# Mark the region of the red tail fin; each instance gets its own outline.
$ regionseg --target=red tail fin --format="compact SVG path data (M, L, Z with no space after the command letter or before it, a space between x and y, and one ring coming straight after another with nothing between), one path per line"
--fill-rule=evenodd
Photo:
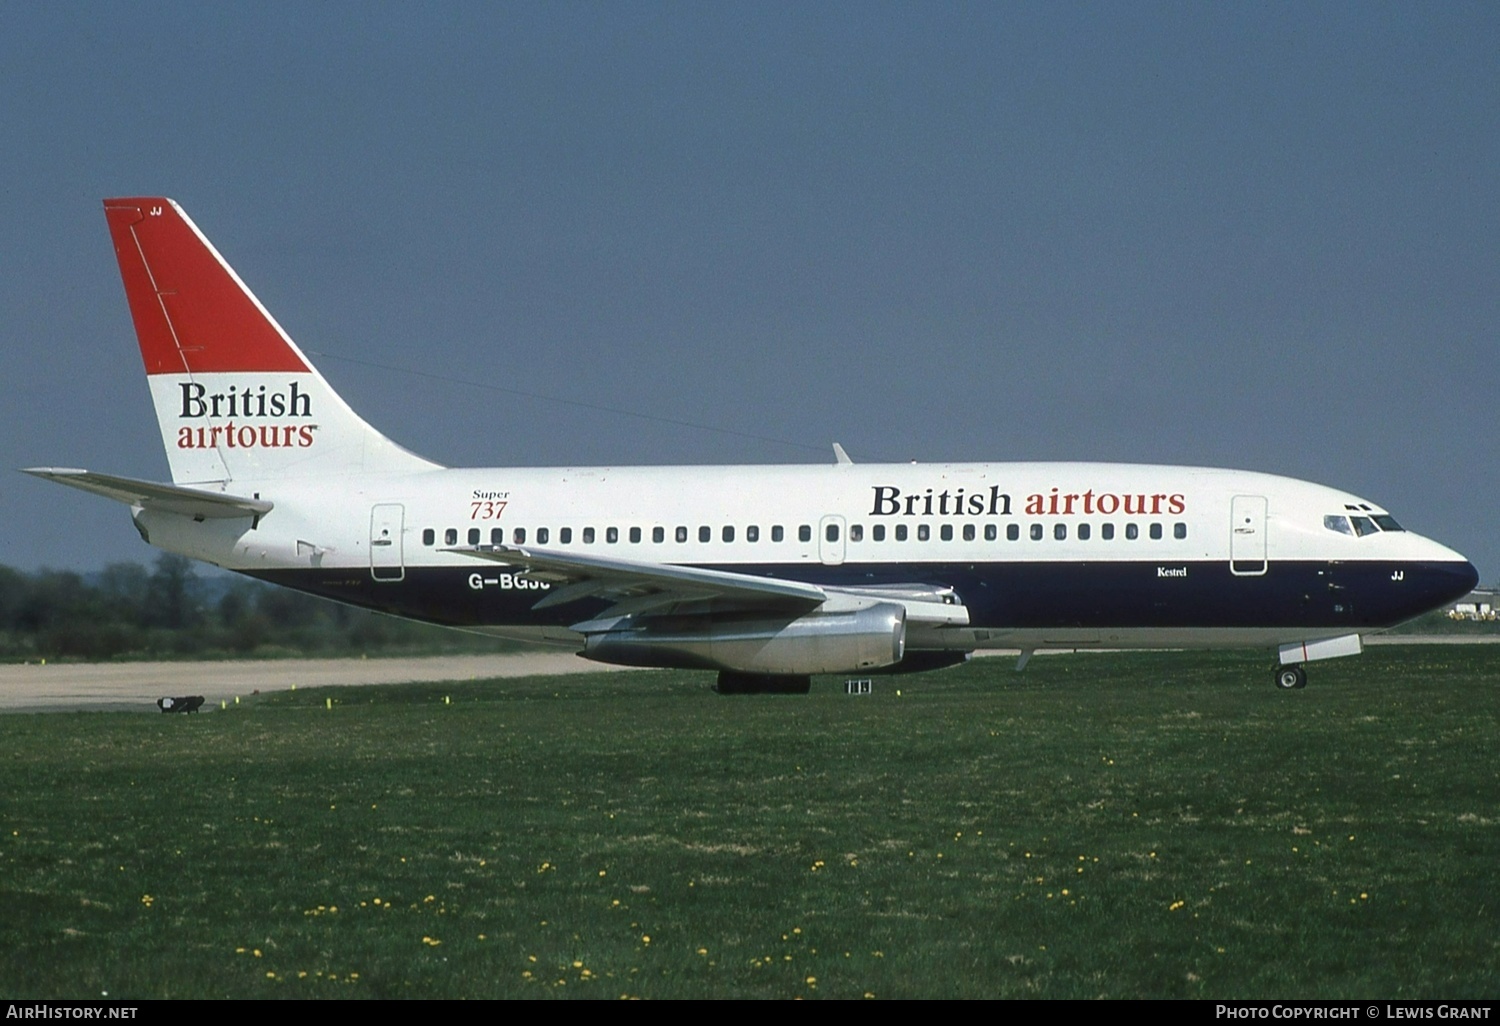
M123 198L103 201L147 374L240 371L278 372L310 370L307 360L183 211L167 198Z
M178 205L167 198L107 199L104 205L174 482L182 484L418 472L437 466L400 448L367 424L343 402Z

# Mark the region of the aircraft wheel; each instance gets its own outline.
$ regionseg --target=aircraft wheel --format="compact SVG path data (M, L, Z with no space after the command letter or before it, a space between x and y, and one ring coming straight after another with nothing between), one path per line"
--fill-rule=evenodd
M714 690L721 695L760 694L806 694L810 692L810 677L742 673L722 670L718 675Z
M1274 680L1278 689L1287 690L1300 689L1306 687L1307 677L1305 668L1300 665L1290 665L1279 667L1276 671Z

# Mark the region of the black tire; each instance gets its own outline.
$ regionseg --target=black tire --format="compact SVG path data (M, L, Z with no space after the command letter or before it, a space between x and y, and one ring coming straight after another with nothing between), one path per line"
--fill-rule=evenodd
M810 692L810 676L793 676L754 674L722 670L718 675L714 690L722 695L765 694L806 694Z
M1304 688L1308 679L1304 667L1300 665L1279 666L1275 672L1274 681L1277 688L1284 690L1292 690Z

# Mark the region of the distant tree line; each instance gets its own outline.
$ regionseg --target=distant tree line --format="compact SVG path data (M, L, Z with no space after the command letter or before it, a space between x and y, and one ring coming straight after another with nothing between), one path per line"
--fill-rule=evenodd
M76 659L84 660L379 655L455 652L492 652L518 647L512 643L405 621L242 578L203 579L190 559L163 553L151 568L134 563L117 563L93 574L46 570L28 574L0 565L0 660Z

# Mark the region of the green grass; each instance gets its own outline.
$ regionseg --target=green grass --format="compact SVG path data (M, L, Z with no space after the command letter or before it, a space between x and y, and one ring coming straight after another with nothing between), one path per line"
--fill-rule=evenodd
M1500 989L1499 651L1413 646L1315 665L1306 691L1276 692L1264 655L1135 654L1037 658L1020 676L1002 659L917 677L877 678L875 695L853 698L824 678L809 696L717 697L706 674L652 673L283 693L199 718L94 713L0 716L0 997L620 997L1493 997Z

